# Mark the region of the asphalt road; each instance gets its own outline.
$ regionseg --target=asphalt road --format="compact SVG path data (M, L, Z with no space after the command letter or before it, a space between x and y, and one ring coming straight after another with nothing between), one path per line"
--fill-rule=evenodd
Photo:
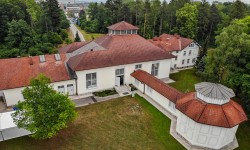
M70 27L70 29L73 34L73 35L75 39L76 33L77 31L79 36L81 40L81 41L85 41L84 37L80 31L79 31L75 25L76 24L72 24L71 22Z

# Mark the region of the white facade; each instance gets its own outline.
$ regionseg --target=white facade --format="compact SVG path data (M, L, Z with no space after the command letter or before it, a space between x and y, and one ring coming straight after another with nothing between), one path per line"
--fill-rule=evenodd
M5 101L6 99L6 105L8 106L12 106L17 104L19 100L20 101L23 101L24 99L22 94L22 90L23 91L25 87L20 87L22 88L18 88L3 90ZM51 84L56 91L58 91L58 86L64 86L65 92L65 93L70 92L71 94L72 90L68 89L69 85L73 85L73 93L74 95L76 92L75 80L65 80L67 81L63 81L51 83Z
M219 149L232 142L233 142L238 126L238 125L232 128L226 128L208 125L198 123L194 121L181 112L177 110L177 124L176 131L193 145L209 148L215 149Z
M132 84L140 91L149 97L153 99L157 103L165 109L168 110L172 114L176 116L176 111L175 104L171 101L153 89L151 88L147 85L142 83L134 78L133 77L133 82Z
M137 63L110 67L93 69L89 70L80 71L76 71L77 77L78 77L77 82L78 90L78 94L84 94L107 89L113 88L116 84L116 75L115 73L116 69L120 69L124 68L124 84L129 84L133 82L132 78L130 74L135 71L135 65L142 64L142 68L141 69L149 73L151 73L152 64L159 63L159 67L158 74L157 78L165 78L169 77L169 76L171 61L170 59L165 59L163 60L153 61ZM91 73L96 73L96 81L97 83L95 87L91 88L87 88L86 83L86 74L90 74Z
M199 54L199 45L195 44L197 43L192 42L191 44L182 50L180 51L173 51L172 54L178 57L176 58L172 58L172 61L171 68L175 69L177 68L181 68L190 67L194 65L196 61Z

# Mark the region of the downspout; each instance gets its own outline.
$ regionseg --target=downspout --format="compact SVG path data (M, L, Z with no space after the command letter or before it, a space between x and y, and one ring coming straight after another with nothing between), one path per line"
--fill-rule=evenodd
M78 89L77 78L75 78L76 90L76 95L78 95Z
M142 85L144 85L143 94L145 94L145 83Z

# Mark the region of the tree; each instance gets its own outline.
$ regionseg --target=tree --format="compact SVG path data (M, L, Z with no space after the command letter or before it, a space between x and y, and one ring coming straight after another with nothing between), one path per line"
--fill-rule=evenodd
M46 8L46 13L50 19L51 23L51 29L52 27L51 31L58 31L60 24L61 18L60 20L61 15L59 6L57 5L59 5L57 0L46 0L46 4L47 10Z
M52 137L56 135L58 131L66 127L68 122L73 121L76 115L75 107L73 103L68 97L68 96L55 91L49 84L50 83L50 79L41 74L37 78L31 79L30 86L25 88L22 93L25 99L26 100L21 102L19 101L17 105L18 109L12 116L15 124L20 128L24 128L32 133L31 137L38 139L47 139Z
M249 101L250 96L249 94L250 88L249 84L250 68L250 33L249 35L250 27L244 21L235 21L229 26L223 29L221 33L216 37L216 41L217 47L216 49L209 52L206 60L206 64L205 73L207 77L207 80L212 80L216 82L221 82L225 84L234 89L236 96Z
M25 53L26 55L28 48L34 45L33 36L34 35L30 26L23 20L17 20L19 21L13 20L8 24L9 28L7 35L6 39L5 37L5 41L9 46L11 48L19 48L24 52L20 52L23 54Z
M75 37L75 42L80 42L81 40L77 31Z
M240 19L245 17L246 13L246 5L242 2L240 0L236 0L233 4L232 6L233 6L231 11L230 14L230 18L233 19Z
M193 4L186 3L183 7L176 12L177 22L177 26L176 31L178 31L178 33L185 37L191 38L195 38L195 37L197 33L197 21L198 11L196 5L191 5Z

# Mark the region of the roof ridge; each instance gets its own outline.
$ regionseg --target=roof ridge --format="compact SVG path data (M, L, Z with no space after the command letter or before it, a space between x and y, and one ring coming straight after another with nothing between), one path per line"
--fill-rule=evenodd
M226 115L224 110L222 106L224 105L218 105L222 108L223 112L223 113L227 121L228 125L228 127L232 127L231 126Z

